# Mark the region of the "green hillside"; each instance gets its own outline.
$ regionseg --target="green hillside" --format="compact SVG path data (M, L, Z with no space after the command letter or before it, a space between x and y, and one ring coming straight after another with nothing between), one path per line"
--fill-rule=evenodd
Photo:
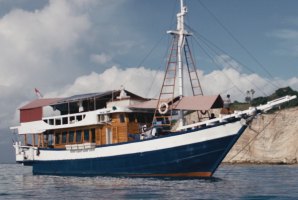
M266 104L267 102L284 96L289 95L295 95L298 97L298 92L289 87L284 87L286 88L281 88L275 91L272 95L264 97L258 97L254 98L248 103L234 102L231 106L232 109L237 110L244 110L248 108L250 106L257 106L262 104ZM293 107L298 106L298 98L297 98L281 105L281 108L289 108Z

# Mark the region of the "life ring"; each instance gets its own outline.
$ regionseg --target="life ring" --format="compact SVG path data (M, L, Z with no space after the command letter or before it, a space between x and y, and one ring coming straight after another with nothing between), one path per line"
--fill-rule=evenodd
M203 115L206 115L207 114L207 110L203 111L201 109L200 113Z
M160 114L166 114L168 111L169 106L168 105L168 104L164 102L160 104L158 110Z

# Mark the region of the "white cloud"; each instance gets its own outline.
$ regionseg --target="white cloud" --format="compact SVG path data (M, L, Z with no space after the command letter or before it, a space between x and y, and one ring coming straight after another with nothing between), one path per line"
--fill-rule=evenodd
M0 53L1 57L0 62L0 107L1 111L0 118L0 128L6 128L12 124L10 123L13 118L15 111L20 104L28 99L35 98L33 89L37 87L41 89L49 90L58 87L58 85L67 83L73 76L77 76L80 70L76 63L76 55L78 55L80 43L85 36L90 30L91 23L87 15L80 11L81 8L67 0L52 0L43 9L34 11L27 11L15 8L0 18Z
M144 97L154 98L158 97L162 82L164 73L163 71L157 71L142 67L138 68L130 68L122 69L114 66L106 70L102 73L98 73L92 72L91 74L78 77L73 84L67 86L57 91L46 94L47 97L62 96L69 96L80 93L99 92L115 89L120 89L121 85L122 85L128 90ZM202 71L198 71L200 81L205 95L211 95L220 94L224 96L229 93L232 96L233 100L244 101L247 90L253 89L256 91L255 96L262 96L269 95L277 89L274 85L277 85L281 87L290 86L294 89L298 89L298 78L292 78L288 80L274 79L276 80L268 80L256 74L243 74L232 68L225 68L222 70L217 70L205 75ZM188 80L185 80L187 87L189 87Z
M17 9L12 10L0 18L0 97L0 128L6 128L12 123L8 122L14 118L15 109L23 102L36 97L33 90L36 86L47 96L69 96L74 94L119 89L123 84L126 89L145 97L156 97L159 92L163 76L163 72L142 67L122 69L118 67L113 67L101 72L101 65L109 64L116 54L123 55L138 45L140 48L137 31L130 31L129 23L121 23L126 21L120 18L120 14L117 9L125 2L118 0L101 1L91 0L50 0L48 5L37 11L28 11ZM217 70L207 74L202 71L198 71L205 94L213 94L229 92L234 99L243 100L241 92L253 88L258 91L254 85L258 86L269 94L274 90L266 80L255 74L243 74L234 69L241 69L241 66L230 57L223 55L216 58L217 63L225 68L221 70ZM294 89L298 89L296 77L288 80L268 80L274 82L278 81L285 85L291 85ZM96 64L98 71L89 73L96 70L88 68L89 60ZM96 14L96 21L92 21L91 15ZM90 10L97 12L90 15ZM112 21L119 24L109 23ZM98 49L93 47L94 43ZM85 60L81 58L85 55Z
M0 85L12 86L13 85L19 85L26 86L33 82L42 83L45 79L53 83L53 79L49 77L49 73L53 75L61 76L63 74L54 72L59 71L65 72L65 62L68 62L67 56L77 54L75 47L82 36L84 36L90 27L90 23L87 16L80 14L74 13L71 9L70 5L65 1L50 1L51 3L42 10L31 12L17 9L12 11L0 19L0 41L1 45L0 50L1 57L0 64L1 68L0 79Z
M221 55L217 56L216 56L214 60L216 64L223 67L224 68L235 68L233 69L241 70L241 66L238 62L233 59L228 55L224 54Z
M116 89L120 89L122 85L128 90L135 93L145 97L149 97L156 96L158 91L160 90L161 81L163 76L163 72L144 68L144 67L137 68L133 68L121 69L115 66L106 70L101 74L94 72L90 74L79 77L74 81L74 83L63 88L61 90L46 94L46 96L68 96L73 95L79 93L83 93L104 91Z
M280 39L293 40L293 39L296 40L298 39L298 31L296 30L287 29L283 29L281 30L277 30L272 33L272 37L273 36L280 38Z
M90 56L90 60L95 63L98 64L105 64L111 61L112 59L112 57L111 56L104 53L100 54L93 54Z
M297 26L298 22L297 17L292 17L284 20L291 28L287 28L279 29L275 30L270 33L266 34L270 37L273 37L278 39L280 41L279 44L279 48L275 50L274 51L275 54L280 55L292 56L297 57L298 55L298 30L296 26Z

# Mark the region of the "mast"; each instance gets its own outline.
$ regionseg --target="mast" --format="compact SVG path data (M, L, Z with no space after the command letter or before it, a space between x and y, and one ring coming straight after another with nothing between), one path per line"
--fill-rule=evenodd
M165 73L163 81L153 119L153 125L159 123L164 128L171 129L173 124L176 120L172 120L173 115L173 111L177 105L177 102L183 98L184 94L184 77L183 73L185 66L188 71L188 73L190 80L193 96L199 95L203 95L194 61L191 53L187 38L187 36L193 35L186 30L185 31L184 22L184 18L187 13L187 9L184 5L184 1L180 0L180 11L177 15L177 25L176 30L167 31L167 33L172 35L173 37L171 48L169 49L169 53L167 61ZM183 110L178 110L178 127L184 126L184 115ZM175 93L178 85L178 95ZM198 120L200 120L199 111L198 114Z
M180 98L182 98L184 95L184 91L183 84L184 86L183 73L183 59L182 61L183 55L183 51L185 44L185 40L186 36L192 35L184 28L184 16L185 16L187 12L187 8L184 4L184 0L180 0L180 11L177 15L177 30L171 30L166 32L169 34L170 34L178 36L177 58L178 72L178 90ZM181 109L179 112L179 118L180 120L179 125L182 126L183 124L183 112Z
M183 63L182 59L183 55L183 50L185 43L185 36L191 35L188 31L184 29L184 16L185 16L187 12L187 8L188 7L184 6L184 1L182 0L180 0L180 11L177 15L177 30L173 30L167 31L168 34L177 35L178 37L178 46L177 50L178 50L177 56L178 72L178 81L179 95L182 96L184 95L183 86Z

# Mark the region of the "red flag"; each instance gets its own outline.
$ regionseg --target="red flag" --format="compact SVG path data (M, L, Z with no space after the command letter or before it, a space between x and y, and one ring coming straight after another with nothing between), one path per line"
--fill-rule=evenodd
M43 96L40 91L36 88L35 87L35 91L37 98L43 98Z

